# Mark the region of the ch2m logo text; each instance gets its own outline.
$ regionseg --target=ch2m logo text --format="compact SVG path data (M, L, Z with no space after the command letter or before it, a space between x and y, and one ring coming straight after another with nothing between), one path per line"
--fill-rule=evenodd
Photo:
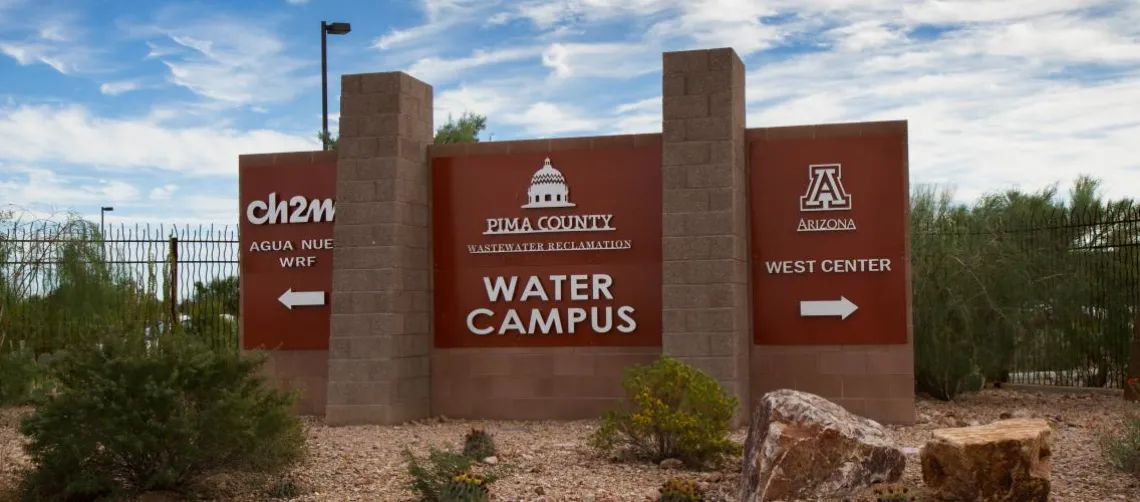
M308 199L301 195L295 195L287 200L277 200L277 194L274 192L269 194L268 201L256 200L249 203L246 208L245 214L250 223L257 225L270 224L281 224L319 222L332 222L335 214L335 204L332 198L317 199L319 198Z

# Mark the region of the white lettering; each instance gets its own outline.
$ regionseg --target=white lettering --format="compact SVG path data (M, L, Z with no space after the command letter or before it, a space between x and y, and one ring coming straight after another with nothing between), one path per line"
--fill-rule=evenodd
M592 214L590 215L560 215L539 217L532 222L529 217L503 218L487 218L483 235L520 234L532 234L566 232L589 232L612 231L617 230L612 226L613 214Z
M797 232L845 231L852 231L856 230L856 224L854 219L800 219L797 228Z
M504 320L499 330L498 335L504 335L507 331L512 330L517 331L519 335L526 334L526 329L522 322L520 317L515 309L509 309L506 313Z
M301 250L328 250L333 248L333 239L329 238L330 239L307 239L301 241Z
M283 200L277 201L277 192L271 192L268 197L268 201L255 200L247 204L246 213L247 220L254 225L319 222L333 222L335 215L335 204L332 198L319 199L315 198L310 200L301 195L295 195L287 201ZM292 208L291 213L288 208Z
M634 308L627 306L623 306L618 309L618 317L622 319L625 324L618 326L618 331L626 334L631 333L636 329L637 325L636 321L631 317L635 310Z
M538 297L544 301L548 301L548 296L543 288L541 280L536 276L531 276L528 281L526 286L522 294L519 299L519 301L526 301L532 297Z
M540 309L534 308L531 312L531 316L529 326L529 334L539 333L544 334L550 334L552 328L556 334L563 334L562 324L559 311L555 309L550 310L548 316L544 319Z
M513 331L522 336L574 334L578 324L582 324L588 322L594 333L602 335L612 332L615 328L618 332L629 334L636 330L637 324L633 316L635 309L629 306L594 306L587 308L570 308L565 310L555 309L546 310L538 308L529 309L525 321L517 309L506 309L501 320L495 321L495 311L484 308L475 309L468 313L466 321L468 331L480 337L496 332L501 336ZM491 318L490 325L482 327L476 325L476 320L480 315ZM614 323L615 311L620 323Z
M827 273L876 272L888 272L892 271L890 258L855 258L853 259L801 260L787 260L765 261L764 265L768 274L792 274L813 273L817 271L815 265L818 261L820 265L818 270Z
M813 273L816 260L785 260L781 261L766 261L765 266L769 274L788 274Z
M590 299L589 295L583 291L590 286L585 282L589 277L588 275L580 274L570 276L571 284L570 298L574 301L585 300Z
M492 316L494 312L485 308L479 308L470 312L467 317L467 327L469 331L477 335L481 336L489 334L495 330L491 327L483 328L477 328L474 323L474 318L478 315Z
M597 333L607 333L612 329L613 323L612 313L613 315L612 307L606 307L604 310L604 318L605 322L604 326L599 324L599 317L598 307L590 307L591 328Z
M824 272L831 273L870 272L878 272L891 271L890 264L890 259L846 259L844 260L823 260L821 264L821 268Z
M609 288L613 285L613 281L612 277L606 274L595 274L593 277L593 281L592 298L599 299L604 298L608 300L612 300L613 296Z
M555 293L554 294L554 301L562 301L562 287L563 281L567 280L567 275L550 275L550 280L554 282Z
M470 254L495 254L518 253L547 252L598 251L624 250L632 248L632 240L575 241L561 241L514 243L482 244L468 244L467 249Z
M572 334L575 333L575 325L585 320L587 314L585 309L579 308L570 308L568 311L568 327L567 331Z
M500 297L505 301L512 301L514 294L514 290L517 283L517 277L510 277L509 287L502 277L496 277L494 286L492 286L490 277L484 277L483 279L489 301L494 302L500 301Z
M288 256L279 258L281 267L285 268L308 267L312 267L316 261L316 256Z
M294 247L291 241L254 241L250 243L249 251L252 252L287 251L293 251Z

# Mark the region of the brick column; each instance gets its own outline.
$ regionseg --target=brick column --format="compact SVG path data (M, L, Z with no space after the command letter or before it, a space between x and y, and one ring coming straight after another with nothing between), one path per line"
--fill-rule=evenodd
M340 129L334 245L331 329L326 419L329 424L392 424L425 417L430 414L430 280L428 202L429 176L427 150L433 135L431 86L400 72L342 76Z
M732 48L720 49L671 52L663 54L663 120L664 217L663 258L664 288L663 353L700 368L718 380L741 401L737 421L749 415L750 295L748 265L748 225L746 168L744 66Z

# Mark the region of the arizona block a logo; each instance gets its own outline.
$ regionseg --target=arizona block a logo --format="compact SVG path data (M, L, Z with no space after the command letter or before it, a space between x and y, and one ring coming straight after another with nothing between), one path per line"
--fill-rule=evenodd
M804 193L799 198L799 207L801 212L819 212L844 211L852 209L852 198L843 185L841 164L813 164L808 166L808 183ZM830 231L853 231L857 228L853 218L801 218L796 231L805 232Z

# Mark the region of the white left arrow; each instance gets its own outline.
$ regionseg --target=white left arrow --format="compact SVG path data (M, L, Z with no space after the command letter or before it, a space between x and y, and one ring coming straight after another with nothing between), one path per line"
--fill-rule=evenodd
M290 288L277 299L287 308L291 310L295 306L315 306L324 305L325 301L325 295L323 291L295 292Z
M859 307L841 295L840 300L816 301L800 301L800 313L801 317L830 317L837 316L844 320L859 308Z

